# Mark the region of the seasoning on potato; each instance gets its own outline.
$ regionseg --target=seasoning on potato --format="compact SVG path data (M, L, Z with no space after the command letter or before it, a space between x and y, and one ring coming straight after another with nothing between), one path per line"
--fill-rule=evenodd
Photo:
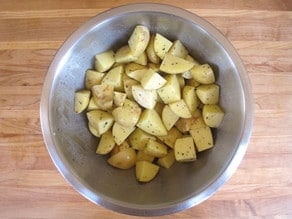
M220 85L216 84L214 72L208 63L201 64L190 54L188 50L178 38L173 41L160 33L151 33L146 26L138 25L134 29L127 43L114 52L112 49L96 54L94 69L85 71L85 86L83 90L76 91L74 109L77 114L87 111L88 128L92 135L98 137L96 153L108 157L108 164L120 169L129 169L134 167L137 181L145 183L151 181L158 175L161 168L169 169L176 162L193 162L197 159L197 153L211 148L215 145L211 129L219 127L224 117L224 112L219 103L219 96Z

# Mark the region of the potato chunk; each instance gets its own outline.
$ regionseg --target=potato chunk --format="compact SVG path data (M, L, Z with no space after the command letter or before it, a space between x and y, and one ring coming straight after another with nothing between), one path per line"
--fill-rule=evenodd
M141 108L139 107L123 106L115 108L112 112L112 114L116 122L117 122L121 125L127 127L131 127L135 126L138 121L140 117L141 112Z
M196 146L197 151L200 152L208 149L213 147L214 146L212 133L210 127L206 126L203 127L190 130L190 133L193 138L194 141Z
M157 160L157 164L158 164L163 167L168 169L169 168L174 164L175 160L174 150L170 150L166 156L162 157Z
M188 54L188 52L183 44L182 44L180 40L175 40L172 46L169 51L169 54L182 58L186 58L186 57Z
M86 90L80 90L75 93L75 98L74 103L75 113L80 113L84 111L87 107L89 103L90 97L90 91Z
M95 103L99 109L106 110L111 109L113 104L114 91L114 87L112 85L102 84L100 85L94 85L92 88L92 93Z
M111 128L114 122L114 120L113 116L109 113L105 112L101 110L93 110L88 112L87 113L87 117L91 126L95 129L96 129L99 134L100 136Z
M171 110L171 108L167 105L165 105L162 111L162 120L167 130L170 130L172 128L179 118L179 116Z
M126 45L118 49L115 55L115 61L118 63L129 63L137 60L138 59L132 52L129 46L130 45Z
M124 90L123 85L123 80L122 76L123 76L124 69L122 65L112 68L108 73L107 72L101 82L101 84L113 85L115 91L122 91Z
M97 85L101 83L103 76L104 78L105 73L101 73L93 70L87 70L86 72L85 81L85 85L86 89L91 90L91 88L95 85Z
M150 33L148 28L144 26L140 25L137 25L135 28L128 41L128 44L134 56L138 57L146 50L148 43L150 39Z
M134 166L136 162L136 153L134 149L130 148L123 150L115 154L108 159L108 163L113 166L120 169L128 169Z
M172 74L177 74L185 72L191 69L194 65L195 64L179 57L173 55L167 54L165 54L165 56L160 66L160 70L167 73Z
M165 37L162 35L158 33L156 33L154 39L154 50L156 54L160 59L164 59L165 54L168 52L171 47L173 43Z
M113 51L111 50L104 52L96 55L95 58L95 69L100 72L104 72L110 69L114 63L115 61L115 55Z
M195 80L202 84L211 84L215 82L215 76L213 71L209 64L204 64L202 65L195 65L190 71L192 75Z
M141 79L141 83L142 87L146 90L156 90L162 87L167 82L161 75L154 71L150 68L149 68L142 77Z
M176 127L172 127L168 132L167 135L159 136L156 137L171 148L174 148L175 143L176 139L181 137L182 135L182 134Z
M163 157L167 155L167 146L163 144L158 142L155 140L150 139L147 144L144 150L144 153L151 156L158 157L158 158Z
M137 150L144 150L147 144L150 139L154 140L157 139L153 136L145 132L139 128L136 128L134 132L129 136L129 140L132 147L133 148Z
M135 129L135 127L133 126L126 127L119 124L120 123L115 122L113 126L112 131L113 136L116 143L117 144L119 145L124 142L127 138Z
M215 128L219 127L220 124L223 119L224 115L224 113L220 106L218 105L204 105L202 110L203 118L206 124L210 127Z
M155 64L158 64L160 61L159 55L158 57L154 50L154 43L155 35L151 35L150 40L147 47L146 52L147 56L150 61L151 62Z
M167 81L165 85L156 91L164 103L167 104L172 102L177 101L181 99L181 94L180 87L177 76L175 75L169 75L165 77L166 81Z
M112 131L108 131L106 132L101 136L96 152L98 154L106 154L110 153L112 149L113 149L116 144L114 140L114 138L111 132Z
M188 118L192 117L192 115L185 102L182 98L181 100L174 102L170 103L169 106L172 111L178 116L182 118Z
M136 163L136 167L135 171L136 173L136 177L137 181L142 182L148 182L150 181L158 174L159 170L159 166L152 163L148 161L139 161L137 162Z
M208 85L201 85L196 88L196 93L198 97L203 104L217 104L219 101L219 86L215 84L212 84Z
M143 107L148 109L152 109L155 107L157 100L157 94L156 90L146 90L140 85L133 85L132 88L132 94L136 102Z
M176 140L174 148L175 159L178 161L183 162L187 162L196 160L196 154L195 149L194 142L192 137L184 137Z
M167 135L167 131L159 115L155 110L151 109L145 109L142 113L139 120L137 124L137 128L138 127L147 133L148 133L155 136L160 136Z

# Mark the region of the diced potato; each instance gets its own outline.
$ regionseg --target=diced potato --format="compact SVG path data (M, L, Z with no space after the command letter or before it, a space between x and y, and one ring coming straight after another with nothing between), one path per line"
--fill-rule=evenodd
M123 75L124 69L122 65L121 65L114 68L113 68L107 73L105 75L101 82L101 84L106 84L111 85L113 86L115 91L124 91L123 82Z
M145 50L140 56L138 56L136 61L134 61L135 63L145 66L147 65L147 60L148 62L147 57Z
M148 133L155 136L162 136L167 135L167 131L159 115L155 110L151 109L145 109L142 113L139 120L137 124L137 128L138 127L147 133Z
M176 140L174 148L174 152L175 158L177 161L183 162L187 162L196 160L196 154L195 149L194 142L192 137L184 137Z
M150 68L149 68L142 77L140 82L141 82L142 87L146 90L156 90L162 87L167 82L161 75L154 71Z
M137 150L144 150L147 144L150 139L154 140L157 139L153 136L145 132L141 129L140 128L136 128L134 132L129 136L129 140L132 147L133 148Z
M88 126L90 133L96 137L98 137L98 139L101 135L98 133L97 129L94 128L90 123L91 122L88 122Z
M158 174L159 170L159 166L152 163L148 161L139 161L137 162L136 163L136 167L135 171L136 173L136 177L137 181L142 182L148 182L150 181Z
M182 77L186 79L192 79L192 76L189 69L188 71L186 71L182 73Z
M115 61L118 63L129 63L137 60L138 58L135 56L134 55L131 50L129 46L127 45L124 46L118 49L115 55Z
M196 88L196 93L198 97L203 104L217 104L219 101L219 86L216 84L212 84L208 85L201 85Z
M169 150L168 154L166 156L162 157L157 160L157 164L158 164L163 167L168 169L169 168L174 164L175 160L174 150Z
M101 83L103 76L104 78L105 73L101 73L93 70L87 70L86 72L85 81L85 85L86 89L91 90L92 86L97 85Z
M179 118L179 116L172 111L168 105L165 105L162 111L162 120L167 130L170 130L172 128Z
M139 85L139 82L133 79L129 78L125 78L123 82L124 83L124 87L125 93L126 93L128 98L132 100L134 99L132 92L132 86L135 85Z
M167 73L172 74L177 74L185 72L193 68L194 65L195 64L186 60L173 55L167 54L165 54L165 56L160 66L160 70Z
M100 136L111 128L114 122L114 120L113 116L109 113L105 112L101 110L93 110L88 112L87 113L87 117L91 126L95 129L96 129L99 134Z
M213 147L214 146L212 132L211 133L211 128L207 126L199 128L193 129L190 130L191 137L192 136L196 146L197 151L200 152L208 149Z
M97 54L95 57L95 69L100 72L105 72L111 68L115 61L115 55L113 51L112 50L108 50L108 51L101 53Z
M137 162L140 161L146 161L153 162L155 158L156 157L146 154L145 154L143 150L139 150L137 153Z
M127 99L125 99L124 104L124 106L135 107L141 108L140 107L140 106L134 101Z
M80 113L84 111L87 107L89 103L90 97L91 94L89 90L82 90L75 92L75 98L74 103L75 113Z
M146 53L148 58L150 61L151 62L155 64L156 64L160 63L160 59L159 56L157 56L154 50L154 41L155 35L151 35L150 38L150 40L146 49Z
M171 47L173 43L165 37L162 35L158 33L156 33L154 39L154 50L156 54L160 59L164 59L165 54L168 52Z
M116 122L125 127L131 127L135 126L139 119L141 112L141 108L139 107L123 106L115 108L112 112L112 114Z
M172 111L177 115L182 118L188 118L192 117L192 115L185 102L182 98L181 100L175 102L169 103L169 106Z
M186 104L191 114L193 114L196 110L199 104L199 102L197 98L197 96L195 92L195 88L192 86L184 86L182 94L182 97Z
M181 99L181 92L179 83L176 75L167 75L165 78L167 82L166 83L164 86L157 90L157 92L160 97L165 104L171 103L172 102L177 101Z
M186 58L186 57L188 54L188 52L185 47L181 42L180 40L175 40L173 44L168 53L175 56L182 58Z
M118 92L114 91L114 93L113 102L115 106L123 106L126 98L127 98L127 94L125 93Z
M123 126L116 122L115 122L113 126L112 131L113 136L116 143L117 144L119 145L126 140L129 135L135 130L135 127L133 126L127 127Z
M125 71L126 75L133 79L137 80L135 81L140 81L144 74L148 71L147 67L133 62L132 63L128 63L125 67Z
M105 132L101 137L96 151L97 154L107 154L111 152L111 151L114 147L116 145L112 134L111 131L109 131Z
M185 85L185 80L182 76L182 74L178 74L177 76L179 84L181 89L183 89L183 88Z
M156 157L158 158L163 157L167 155L167 146L162 143L159 143L159 142L155 140L149 139L149 140L144 150L143 151L145 154Z
M123 150L112 156L108 159L108 163L113 166L120 169L128 169L134 166L135 166L136 162L136 153L134 149L130 148Z
M133 85L132 88L132 94L136 102L143 107L148 109L152 109L154 108L157 101L157 94L156 90L146 90L140 85Z
M181 138L182 137L182 133L175 127L174 127L170 129L166 135L162 136L157 136L158 139L167 145L172 148L174 148L175 142L177 138Z
M195 80L202 84L211 84L215 82L215 76L213 71L209 64L204 64L202 65L195 65L190 71L192 75Z
M219 127L219 126L222 121L224 117L224 113L220 106L218 105L204 105L202 110L203 118L206 124L210 127L215 128Z
M106 110L111 109L113 105L114 89L113 85L101 84L99 85L94 85L92 88L92 93L95 103L98 107L99 109Z
M144 26L140 25L137 25L135 28L128 41L128 44L134 56L138 57L146 50L148 43L150 39L150 33L148 28Z
M99 108L96 104L92 96L89 101L88 108L87 106L87 111L89 111L99 109Z

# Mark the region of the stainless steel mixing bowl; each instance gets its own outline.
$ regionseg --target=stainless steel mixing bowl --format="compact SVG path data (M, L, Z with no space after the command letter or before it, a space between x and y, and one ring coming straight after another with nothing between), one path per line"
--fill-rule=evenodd
M225 183L238 166L244 155L251 133L253 113L253 106L250 82L246 71L240 58L233 47L217 29L203 19L185 10L166 5L154 4L132 4L108 10L90 19L69 37L57 53L48 71L42 92L40 113L43 134L50 156L61 173L77 191L93 202L115 211L127 214L148 216L169 214L195 206L208 198ZM89 133L85 114L80 115L74 114L74 91L83 88L85 71L93 67L94 55L110 48L116 49L125 44L133 28L138 24L147 25L152 32L158 32L166 36L171 40L180 39L189 50L190 54L197 58L202 63L209 62L215 71L218 83L221 87L220 103L226 113L224 120L216 132L215 148L199 154L197 162L191 163L177 163L171 168L167 170L162 168L157 177L151 183L141 184L136 181L133 169L127 170L118 170L108 165L105 157L96 155L97 139Z

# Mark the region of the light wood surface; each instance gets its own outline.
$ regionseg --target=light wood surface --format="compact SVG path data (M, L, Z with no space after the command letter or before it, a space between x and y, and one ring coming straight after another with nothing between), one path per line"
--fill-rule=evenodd
M95 205L83 197L66 182L54 166L48 154L43 140L40 126L39 107L42 86L49 65L62 42L81 24L96 14L112 7L132 2L124 0L108 0L104 1L74 0L67 1L51 0L42 1L32 0L21 1L17 0L0 0L0 196L0 218L98 218L119 219L136 217L119 214ZM154 1L179 6L197 14L215 25L232 43L238 51L245 64L252 83L255 106L255 115L253 132L246 155L239 168L229 181L212 197L200 205L176 214L165 216L160 218L231 218L270 217L287 218L292 217L292 57L292 1L288 0L221 0L215 1L205 0Z

